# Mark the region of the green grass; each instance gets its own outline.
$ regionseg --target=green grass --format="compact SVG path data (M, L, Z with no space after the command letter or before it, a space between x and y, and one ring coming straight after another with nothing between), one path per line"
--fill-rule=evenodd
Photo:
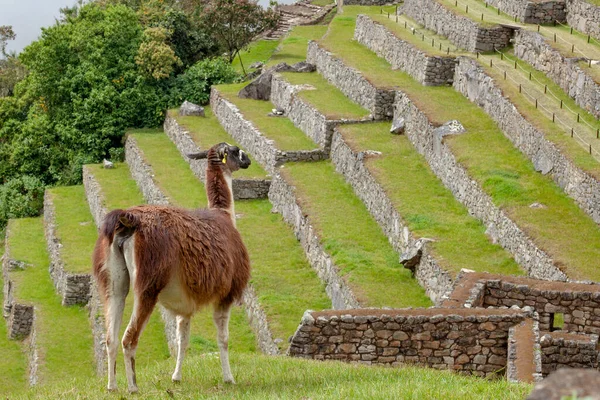
M519 275L524 274L509 253L497 245L492 244L485 234L485 227L480 221L469 215L468 211L439 180L430 169L424 157L417 153L406 136L389 134L389 122L364 125L348 125L340 128L345 139L355 151L375 150L381 152L381 156L366 158L366 166L382 186L408 227L416 236L434 239L428 246L443 268L455 275L463 268L484 272L497 273L508 275Z
M306 261L301 247L291 231L282 220L280 215L271 213L271 205L268 200L253 200L251 201L238 201L235 205L236 211L241 217L238 221L238 227L250 254L252 269L252 283L266 313L274 338L284 339L280 348L285 349L288 345L287 339L295 332L303 312L307 309L319 310L329 308L331 304L325 293L323 285ZM173 157L178 153L175 147L164 134L135 135L147 161L154 167L156 182L175 205L194 208L198 197L206 198L203 185L197 181L188 167L176 161ZM232 329L231 340L239 340L240 332L234 334ZM169 171L169 174L158 174L159 169ZM170 178L175 175L179 176L180 182ZM161 148L154 152L153 148ZM204 336L214 338L214 335Z
M97 229L95 225L86 199L84 186L79 186L59 187L48 189L48 194L51 198L54 205L56 226L56 234L62 246L60 253L65 266L66 271L74 273L91 273L91 256L97 236Z
M331 162L316 162L314 163L289 163L281 170L287 181L296 187L295 195L303 210L309 217L313 226L318 233L323 247L331 256L340 273L349 284L361 304L366 307L407 307L430 306L431 302L418 282L412 277L410 271L399 265L398 256L377 224L370 215L364 204L354 194L352 189L335 170Z
M444 139L460 162L493 200L495 205L502 209L533 239L537 246L546 251L560 268L572 279L600 280L600 271L588 261L600 258L600 231L597 226L551 179L536 172L531 163L515 148L486 113L450 87L438 87L422 86L405 73L391 70L389 64L351 40L354 24L353 19L346 17L334 20L326 40L327 46L352 66L362 71L368 79L376 80L401 89L421 111L425 113L434 124L441 124L452 119L457 119L466 127L467 133ZM532 209L528 206L535 202L543 204L545 208Z
M102 188L106 207L109 210L120 208L124 209L133 206L143 204L145 201L134 180L131 178L128 166L123 163L115 163L113 169L105 169L99 164L86 166L96 179Z
M299 129L295 127L291 120L287 118L275 117L268 116L274 107L271 102L258 100L244 99L237 97L239 90L247 84L222 85L216 87L223 97L238 107L245 119L249 121L266 137L273 140L277 149L284 151L315 150L319 147Z
M256 62L261 62L266 63L270 58L280 42L273 40L259 40L252 43L247 49L240 52L238 56L233 60L232 65L237 72L243 73L242 64L246 72L247 73L254 70L249 66ZM240 55L243 63L240 63Z
M193 141L202 149L207 149L218 143L225 142L241 147L223 129L214 115L210 106L205 106L205 117L185 116L179 116L176 110L168 110L169 115L176 120L178 124L187 129ZM265 179L267 174L258 162L254 161L251 157L252 163L249 168L236 171L235 178L258 179Z
M40 366L38 372L40 383L54 383L75 376L89 379L95 376L95 365L93 351L93 341L87 315L87 310L83 307L62 307L60 298L56 293L48 272L49 262L44 235L44 226L41 218L10 220L8 241L11 251L11 257L31 265L22 270L13 271L9 274L15 283L14 296L17 301L35 305L36 312L37 343ZM21 363L17 361L16 367L20 369Z
M150 368L140 369L138 373L138 383L140 394L128 398L195 399L397 399L447 399L451 400L488 399L508 400L525 398L532 389L532 384L512 384L502 380L489 380L462 376L445 371L413 367L390 368L328 362L309 361L285 357L274 357L231 353L232 371L237 381L237 385L224 385L217 355L196 356L187 358L183 368L183 380L181 384L173 384L170 379L171 371L170 364L163 362L157 363ZM100 379L82 380L66 380L52 387L34 389L27 398L111 399L126 398L126 385L123 371L119 369L117 375L120 390L116 393L108 393Z
M312 86L316 89L302 90L298 93L298 96L314 107L329 119L361 119L366 118L371 114L367 110L347 98L338 88L331 84L318 73L296 73L289 72L280 74L289 82L294 85L298 85L307 84Z
M266 66L272 66L282 62L285 62L291 65L306 59L306 52L309 40L316 40L322 37L327 30L327 26L323 25L312 25L308 26L295 26L282 41L277 51L272 56Z
M19 341L9 340L6 321L2 320L0 323L0 353L3 357L0 357L0 371L4 371L0 376L0 396L7 399L9 395L14 395L26 389L26 375L27 365L26 356L22 347ZM0 240L0 260L4 254L5 249L4 244L4 240ZM3 274L0 274L0 286L4 287ZM0 304L4 303L3 292L0 292Z
M333 3L333 1L331 0L312 0L310 3L314 5L315 5L323 7Z

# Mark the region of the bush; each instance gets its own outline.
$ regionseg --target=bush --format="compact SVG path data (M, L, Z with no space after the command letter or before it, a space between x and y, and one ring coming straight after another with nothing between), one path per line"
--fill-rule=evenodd
M29 175L25 175L10 180L0 187L0 232L4 229L7 223L8 219L35 216L39 214L43 207L43 201L45 188L43 182L38 178Z
M170 102L170 107L178 106L185 100L189 101L196 104L204 105L209 102L211 85L214 85L234 82L239 76L233 67L225 60L221 58L205 59L198 62L188 69L185 73L178 76L171 91Z

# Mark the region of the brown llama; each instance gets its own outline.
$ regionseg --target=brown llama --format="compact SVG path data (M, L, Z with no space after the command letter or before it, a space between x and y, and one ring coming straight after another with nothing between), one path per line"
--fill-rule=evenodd
M247 155L236 146L220 143L207 151L190 155L190 158L207 158L207 179L206 186L210 209L188 210L174 207L145 205L122 210L118 209L108 213L102 225L93 256L93 266L99 292L104 305L106 321L106 344L108 359L108 390L116 390L116 360L118 340L126 297L133 282L134 303L132 315L122 340L128 388L129 392L137 392L135 368L135 354L139 338L157 302L177 317L178 352L175 370L172 376L172 381L180 381L183 358L189 342L191 316L203 306L213 304L214 308L213 318L217 329L217 336L224 382L235 383L229 364L228 345L230 308L234 302L239 301L250 277L250 264L247 251L235 226L231 172L251 165Z

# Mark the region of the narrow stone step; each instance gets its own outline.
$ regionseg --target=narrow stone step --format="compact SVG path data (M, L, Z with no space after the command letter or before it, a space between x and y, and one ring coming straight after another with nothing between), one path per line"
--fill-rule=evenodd
M95 374L92 346L93 341L87 320L86 311L83 307L62 307L60 297L56 295L53 283L48 273L49 259L44 238L44 226L41 218L10 220L6 233L6 251L3 264L4 286L4 310L9 319L9 333L13 339L26 339L24 343L28 357L27 379L30 385L48 384L76 376L93 378ZM64 363L64 357L69 354L69 363Z
M511 382L528 382L532 383L541 379L542 375L542 359L541 350L539 342L539 330L537 320L529 318L510 328L508 339L508 354L507 379Z
M72 186L47 189L44 198L44 221L47 249L51 259L50 270L50 275L57 291L62 298L62 304L67 306L77 304L84 305L88 303L90 296L91 268L90 260L97 234L96 228L85 197L85 191L83 186Z
M279 218L273 218L270 211L271 207L267 200L236 201L235 207L238 217L237 224L249 252L253 269L251 286L244 295L244 300L247 316L255 331L259 349L268 354L276 354L287 349L288 339L293 333L299 317L305 309L321 309L330 307L330 303L326 296L321 283L304 259L301 250L292 234ZM138 177L138 183L142 186L154 186L154 190L161 191L171 204L188 207L197 205L198 199L202 199L201 206L205 206L206 196L204 187L196 179L183 162L175 164L173 157L178 154L177 149L163 133L130 134L126 145L128 161L133 175ZM203 128L211 121L200 120L196 126L199 131L191 133L205 143L215 138ZM168 175L160 174L160 170L170 170L169 174L185 179L185 183L179 183L170 179Z
M216 143L226 142L244 149L232 140L230 136L225 132L212 112L210 106L205 106L205 117L185 116L179 116L177 110L168 110L163 126L164 131L176 146L184 160L188 162L195 176L205 184L206 160L191 161L185 154L198 152L202 149L206 149ZM234 193L234 199L266 198L270 183L270 178L256 161L248 169L238 171L233 178L232 186Z

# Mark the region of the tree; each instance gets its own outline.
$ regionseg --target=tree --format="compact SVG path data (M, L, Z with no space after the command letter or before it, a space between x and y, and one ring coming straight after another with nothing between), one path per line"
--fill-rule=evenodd
M5 57L6 57L6 50L7 42L16 38L16 34L14 32L12 28L12 26L4 25L0 27L0 54Z
M226 52L230 63L231 63L241 50L247 47L248 45L256 36L265 31L276 27L279 20L279 15L274 9L272 5L266 10L253 1L247 0L208 0L201 17L202 22L212 34L214 38Z

